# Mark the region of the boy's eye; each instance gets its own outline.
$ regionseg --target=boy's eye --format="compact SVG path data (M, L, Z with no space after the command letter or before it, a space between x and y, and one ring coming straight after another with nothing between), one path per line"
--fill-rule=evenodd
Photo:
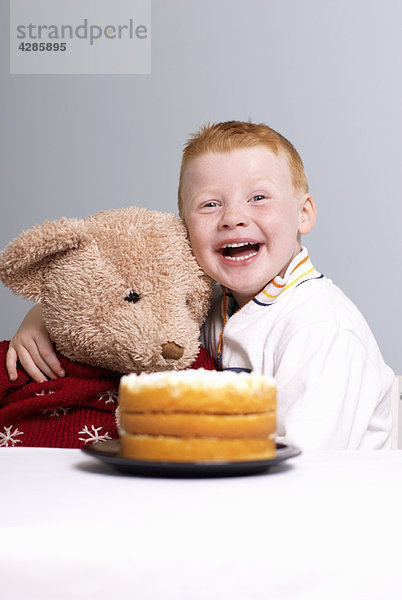
M211 207L215 207L217 206L217 202L213 200L212 200L210 201L209 201L203 204L203 207L207 207L207 208Z
M265 196L263 195L257 195L253 197L252 197L251 201L257 201L265 199Z

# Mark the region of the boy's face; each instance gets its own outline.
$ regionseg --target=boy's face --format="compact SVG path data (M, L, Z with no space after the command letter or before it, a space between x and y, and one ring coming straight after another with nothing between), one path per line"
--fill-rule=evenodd
M183 215L188 229L193 252L201 268L214 279L232 291L239 305L243 305L265 287L268 282L278 275L283 276L290 262L300 250L300 233L306 233L313 227L315 220L315 204L309 193L296 198L290 172L286 158L280 154L276 155L263 145L249 148L237 149L227 153L207 153L192 160L185 170L183 180Z

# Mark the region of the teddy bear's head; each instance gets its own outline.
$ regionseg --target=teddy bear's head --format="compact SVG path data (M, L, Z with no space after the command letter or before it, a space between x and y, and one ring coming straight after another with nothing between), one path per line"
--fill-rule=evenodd
M24 232L6 247L0 258L0 277L3 283L17 294L41 303L44 320L50 336L61 353L74 361L110 369L120 373L182 369L191 365L199 350L199 331L209 306L213 283L200 269L191 251L184 223L173 214L132 207L102 212L84 219L62 219L37 226Z

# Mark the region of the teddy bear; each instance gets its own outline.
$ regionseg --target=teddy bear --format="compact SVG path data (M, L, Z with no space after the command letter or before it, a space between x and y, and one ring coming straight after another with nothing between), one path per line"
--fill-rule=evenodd
M84 219L66 218L45 222L21 233L0 255L0 280L15 293L40 303L45 324L66 374L64 378L37 383L31 380L23 370L19 368L17 381L10 382L5 369L5 357L9 342L0 342L0 446L46 446L81 448L90 442L118 438L115 420L119 380L122 374L193 368L215 368L214 361L199 344L200 328L209 307L213 288L213 281L203 273L192 254L185 226L174 214L132 207L99 212Z

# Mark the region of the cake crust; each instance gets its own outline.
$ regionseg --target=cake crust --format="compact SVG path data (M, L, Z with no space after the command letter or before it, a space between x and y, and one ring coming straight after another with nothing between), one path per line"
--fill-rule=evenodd
M120 438L121 444L120 455L124 457L139 460L174 462L217 461L246 461L268 459L275 457L275 440L271 438L253 438L231 439L206 438L162 436L134 435L122 434Z
M199 369L176 372L170 372L153 374L131 375L122 377L119 390L119 404L122 412L169 412L192 413L225 414L252 414L268 412L276 410L276 387L273 378L255 375L208 371Z
M165 435L170 436L201 437L235 438L244 437L266 437L274 432L276 428L276 416L274 411L267 413L240 415L222 415L175 413L132 413L122 412L120 416L120 423L123 430L129 434Z

